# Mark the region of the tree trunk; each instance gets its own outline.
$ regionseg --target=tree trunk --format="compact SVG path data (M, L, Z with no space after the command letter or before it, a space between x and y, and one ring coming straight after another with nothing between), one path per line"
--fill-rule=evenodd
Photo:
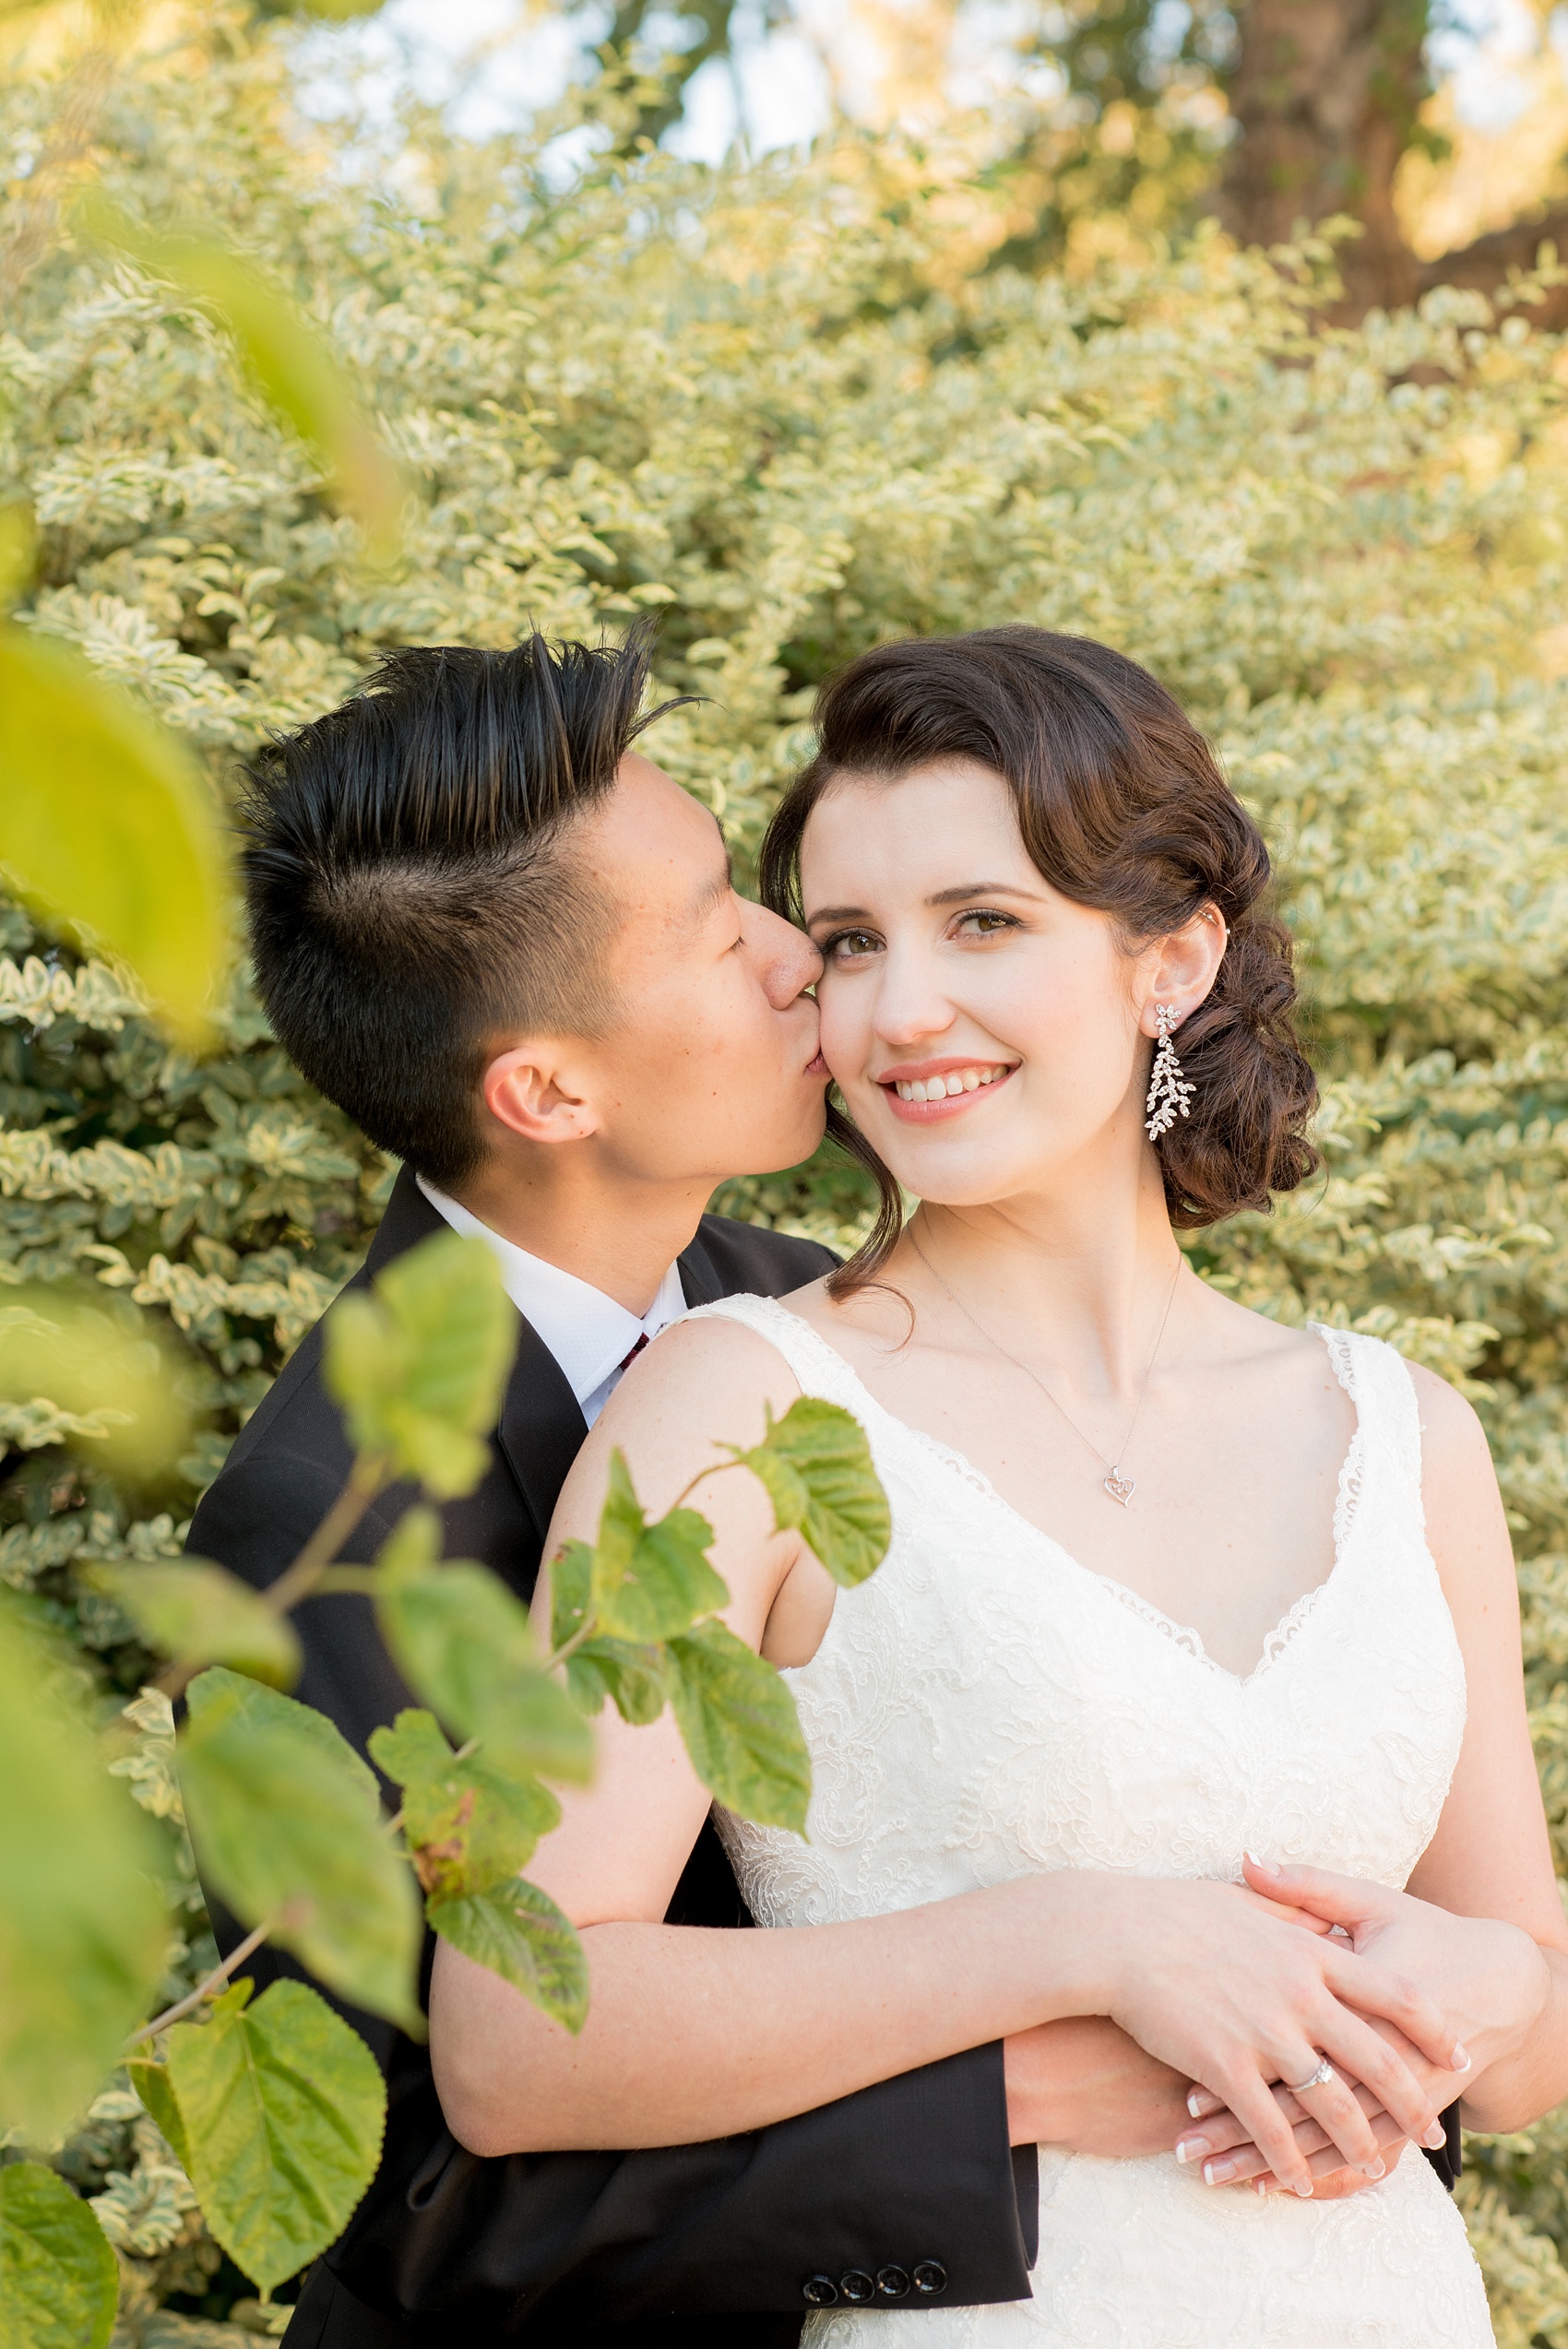
M1252 0L1238 14L1240 51L1229 97L1238 132L1227 157L1219 200L1220 218L1241 243L1269 244L1290 242L1301 221L1315 224L1334 214L1349 214L1363 223L1364 234L1339 249L1347 311L1359 314L1372 305L1396 306L1417 299L1422 269L1400 233L1393 205L1394 176L1428 89L1423 55L1428 0Z

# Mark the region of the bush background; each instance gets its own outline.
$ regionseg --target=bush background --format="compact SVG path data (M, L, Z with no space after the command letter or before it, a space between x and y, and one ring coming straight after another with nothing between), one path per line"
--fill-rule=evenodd
M1318 248L1271 270L1211 233L1065 278L982 267L987 196L962 145L837 138L812 157L710 172L654 153L596 166L564 187L536 142L462 146L429 118L403 125L397 174L337 169L291 106L286 37L218 10L198 49L177 42L115 81L98 131L105 181L134 208L220 224L300 296L346 355L410 475L414 521L398 570L368 574L304 452L266 421L202 316L146 278L58 243L32 267L0 331L0 495L32 501L43 536L29 623L71 640L202 747L217 787L260 734L329 708L387 644L448 640L503 647L529 623L587 635L659 611L659 687L708 697L660 724L649 749L720 813L744 858L806 741L812 692L826 672L879 637L1019 620L1100 635L1151 665L1210 731L1278 854L1283 905L1301 942L1324 1108L1324 1175L1268 1218L1244 1217L1192 1243L1200 1269L1268 1313L1370 1328L1465 1386L1488 1422L1520 1555L1530 1692L1559 1863L1568 1857L1568 825L1562 746L1568 665L1568 345L1469 295L1432 294L1420 314L1322 334L1304 308L1328 261ZM169 1049L120 975L69 953L8 908L0 933L0 1285L87 1280L184 1349L196 1430L178 1480L139 1491L110 1483L47 1398L0 1407L0 1573L68 1627L106 1713L135 1701L148 1658L78 1570L94 1559L173 1554L196 1498L278 1366L362 1253L395 1171L292 1072L237 978L215 1057L196 1064ZM57 2161L96 2207L125 2266L120 2349L213 2349L268 2322L204 2236L186 2185L134 2100L112 2091ZM1472 2142L1462 2194L1506 2349L1568 2343L1568 2127L1556 2119L1507 2142ZM157 1706L139 1702L136 1788L169 1825L172 1986L195 1978L204 1939ZM847 1240L865 1205L857 1177L828 1163L721 1193L727 1210ZM15 82L0 94L0 234L23 218L54 93Z

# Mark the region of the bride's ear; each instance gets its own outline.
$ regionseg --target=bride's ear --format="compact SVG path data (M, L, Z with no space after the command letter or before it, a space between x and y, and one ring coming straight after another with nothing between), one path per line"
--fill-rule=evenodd
M1153 1038L1158 1027L1158 1006L1168 1006L1174 1012L1177 1027L1206 998L1215 984L1227 946L1228 932L1219 908L1209 903L1178 931L1171 932L1140 957L1141 1002L1139 1025L1144 1033Z
M573 1089L571 1072L564 1066L560 1048L541 1038L514 1047L493 1059L482 1073L481 1092L486 1109L496 1121L526 1141L552 1145L582 1140L599 1129L598 1110Z

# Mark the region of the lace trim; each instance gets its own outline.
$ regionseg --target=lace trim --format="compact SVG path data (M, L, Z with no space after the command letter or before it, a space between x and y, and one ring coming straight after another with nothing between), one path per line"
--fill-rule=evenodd
M1324 1581L1300 1597L1265 1637L1258 1663L1246 1675L1239 1675L1209 1655L1196 1629L1180 1623L1125 1584L1079 1560L1064 1546L1017 1511L968 1456L922 1430L896 1417L873 1394L849 1362L808 1323L777 1299L750 1296L717 1301L697 1311L724 1317L728 1307L742 1302L750 1311L727 1317L757 1324L790 1325L770 1340L804 1386L798 1356L815 1365L813 1381L853 1396L856 1414L875 1418L890 1436L934 1458L996 1511L1213 1674L1247 1690L1276 1664L1292 1644L1340 1574L1366 1483L1365 1409L1358 1367L1359 1335L1315 1322L1305 1325L1323 1339L1337 1381L1352 1403L1357 1421L1339 1473L1333 1524L1334 1560ZM803 1671L823 1655L828 1638L825 1638Z

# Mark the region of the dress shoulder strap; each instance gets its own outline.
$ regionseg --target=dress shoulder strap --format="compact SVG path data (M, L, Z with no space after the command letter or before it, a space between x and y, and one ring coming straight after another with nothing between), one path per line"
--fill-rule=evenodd
M1328 1349L1333 1366L1357 1412L1357 1435L1347 1461L1342 1504L1354 1504L1368 1485L1389 1487L1414 1512L1417 1526L1425 1526L1421 1497L1421 1434L1419 1403L1408 1363L1392 1345L1369 1334L1318 1324L1318 1329Z
M727 1297L695 1309L686 1319L717 1318L738 1322L766 1339L785 1360L805 1394L837 1404L863 1419L870 1397L848 1362L804 1320L773 1298L745 1293Z

